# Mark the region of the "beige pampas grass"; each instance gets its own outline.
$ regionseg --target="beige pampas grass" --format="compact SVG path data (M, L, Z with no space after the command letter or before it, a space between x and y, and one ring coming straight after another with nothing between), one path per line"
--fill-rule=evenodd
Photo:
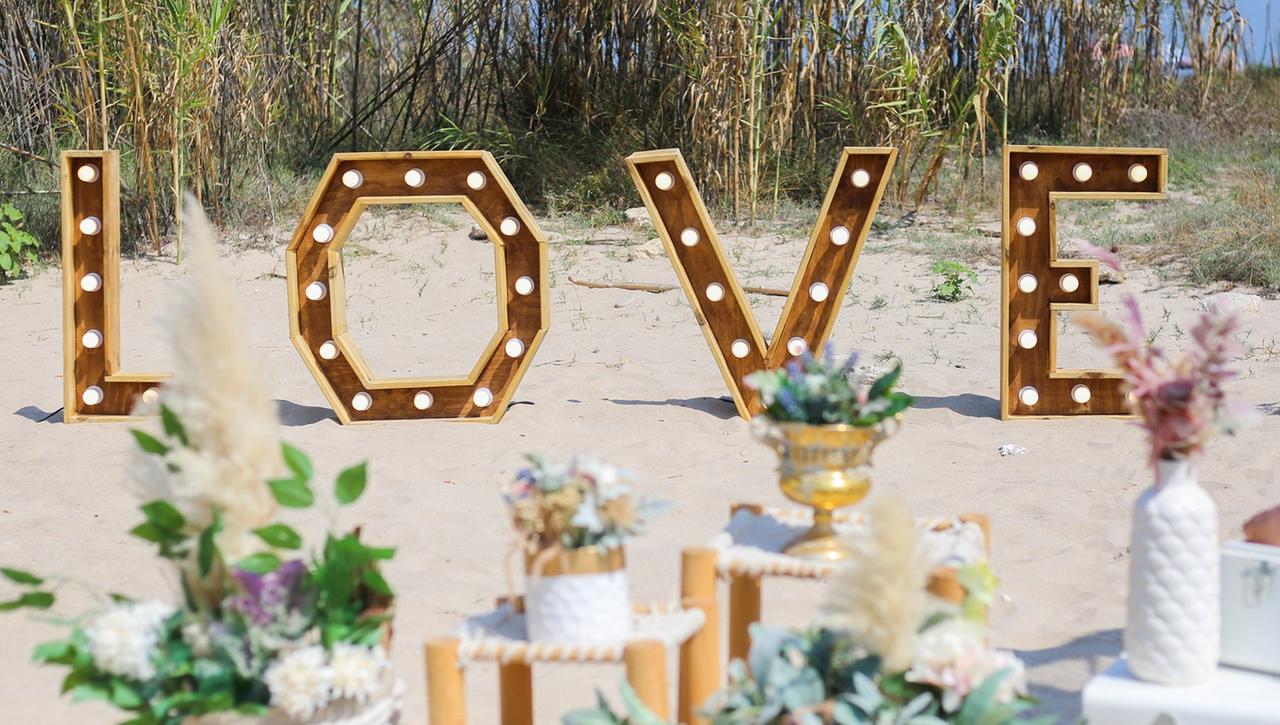
M911 666L917 630L928 614L927 582L929 567L921 547L919 530L903 499L895 494L880 492L868 502L865 525L848 536L845 542L852 552L848 562L833 575L829 583L819 623L827 627L846 630L870 651L880 655L885 669L889 671L904 670Z

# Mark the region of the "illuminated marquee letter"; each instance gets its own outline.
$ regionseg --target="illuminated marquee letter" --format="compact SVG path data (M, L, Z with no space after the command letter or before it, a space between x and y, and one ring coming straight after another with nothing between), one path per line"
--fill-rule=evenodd
M681 152L676 149L638 152L627 159L630 172L643 198L742 418L749 418L763 408L752 391L741 382L746 375L757 370L779 367L808 350L819 350L829 337L863 244L889 178L897 153L894 148L846 148L842 155L774 335L767 348L741 288L727 260Z
M119 371L120 336L119 317L120 296L119 181L119 157L117 151L67 151L61 155L61 211L64 327L64 422L127 419L140 399L153 400L158 386L168 375L153 373L125 373Z
M1056 352L1057 311L1098 309L1098 264L1096 260L1058 260L1054 210L1059 199L1163 199L1166 179L1166 152L1162 149L1148 149L1006 146L1004 154L1001 393L1001 418L1082 415L1126 415L1129 411L1118 372L1098 370L1058 370Z
M543 282L547 266L545 238L491 155L481 151L349 153L334 156L293 238L286 255L291 339L342 423L395 419L456 419L499 422L549 325L549 295ZM460 203L495 242L498 329L466 379L376 379L347 332L342 245L365 207L374 204Z

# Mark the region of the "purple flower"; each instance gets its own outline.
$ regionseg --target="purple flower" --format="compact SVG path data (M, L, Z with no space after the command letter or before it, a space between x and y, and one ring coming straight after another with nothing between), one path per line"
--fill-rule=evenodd
M238 569L233 573L243 590L243 594L227 599L226 608L243 616L255 626L265 627L280 619L289 612L300 607L302 603L301 583L306 571L306 564L301 560L291 560L281 564L276 570L261 575Z

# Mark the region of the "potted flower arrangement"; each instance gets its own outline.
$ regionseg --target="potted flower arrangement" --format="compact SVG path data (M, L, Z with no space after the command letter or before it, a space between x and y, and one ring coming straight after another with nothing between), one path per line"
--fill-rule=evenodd
M820 359L807 353L782 369L759 371L747 376L744 382L758 393L766 407L762 415L768 424L757 428L759 437L774 447L779 457L780 488L787 497L814 508L814 525L788 546L786 553L795 556L835 561L845 556L831 523L835 509L856 503L866 496L872 483L867 472L875 447L896 429L902 411L912 404L912 397L894 389L903 371L900 363L872 381L857 372L857 353L849 355L842 363L837 361L829 345Z
M525 602L529 638L540 641L577 642L621 641L630 631L632 616L623 545L625 538L641 532L648 517L655 512L656 504L633 495L631 474L589 456L577 455L566 463L552 463L535 456L529 456L530 465L520 471L504 493L525 561L528 580Z
M159 432L131 431L140 449L131 470L135 486L143 493L142 520L130 533L154 545L160 558L172 564L180 592L173 599L135 599L113 594L92 611L71 620L70 636L37 646L35 660L69 669L61 690L76 699L102 699L131 714L130 723L153 724L261 722L387 723L398 717L402 687L390 666L386 653L394 594L379 569L395 550L365 545L357 530L326 534L322 548L305 553L301 534L277 519L278 507L305 509L315 504L312 462L300 450L278 441L276 411L258 367L247 355L231 302L231 288L216 271L218 261L208 225L195 202L189 200L186 224L194 272L189 292L178 302L174 337L179 373L158 393ZM49 609L54 603L58 581L7 568L2 573L25 591L0 607ZM338 506L354 503L366 488L366 466L362 463L339 473L332 497ZM331 522L338 517L334 506L321 500Z
M1205 681L1215 672L1219 656L1220 602L1218 519L1215 503L1198 482L1194 467L1208 442L1216 432L1231 432L1244 422L1246 411L1228 404L1223 384L1236 375L1229 365L1241 348L1234 338L1240 327L1238 315L1212 300L1190 331L1191 346L1180 354L1171 354L1150 341L1136 300L1126 297L1128 328L1098 315L1078 315L1077 322L1110 354L1122 370L1132 407L1150 442L1150 459L1155 471L1155 483L1141 494L1135 505L1132 532L1125 648L1130 670L1140 678L1163 684L1191 685ZM1089 245L1085 248L1113 269L1121 269L1115 256Z

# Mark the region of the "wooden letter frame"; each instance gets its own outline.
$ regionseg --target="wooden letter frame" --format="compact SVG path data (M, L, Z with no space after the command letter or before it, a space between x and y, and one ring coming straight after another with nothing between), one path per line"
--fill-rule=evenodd
M1037 146L1005 146L1003 158L1001 381L1001 419L1062 417L1082 415L1123 416L1131 414L1119 371L1057 368L1057 312L1098 309L1098 261L1057 259L1056 208L1058 200L1149 200L1166 198L1167 157L1165 149ZM1027 386L1036 390L1037 403L1028 406L1019 396ZM1023 235L1017 225L1026 216L1034 221L1034 232ZM1074 175L1077 164L1087 164L1092 174L1083 182ZM1021 175L1022 165L1029 162L1036 165L1037 173L1030 181ZM1019 280L1027 274L1036 280L1032 292L1022 291ZM1036 336L1030 348L1020 346L1018 337L1028 330ZM1083 385L1088 394L1085 403L1072 398L1075 387ZM1062 280L1074 276L1076 283L1074 291L1065 290ZM1143 168L1141 181L1130 175L1135 165Z
M61 154L61 215L63 292L64 406L64 423L129 420L139 400L154 395L152 391L169 376L161 373L129 373L120 371L120 236L119 153L113 150L99 151L66 151ZM92 216L99 221L97 233L89 234L81 230L81 223ZM100 391L101 401L90 405L83 396L92 387ZM96 333L99 345L90 349L86 344L86 333ZM97 173L88 181L80 178L81 169L96 168ZM86 289L82 282L96 274L96 289Z
M829 337L862 248L896 160L896 148L852 148L844 148L774 335L767 347L741 287L728 262L698 190L679 149L641 151L627 158L628 167L672 262L685 293L731 393L740 416L749 419L764 408L758 398L743 382L743 378L754 371L778 368L808 350L818 354ZM816 283L825 284L826 296L821 302L810 297L810 288ZM656 180L663 173L674 182L670 188L661 189ZM691 229L698 235L692 246L682 241L682 234ZM720 285L721 299L715 300L708 296L709 285ZM832 231L843 226L843 245L833 242ZM862 186L854 184L853 175L858 174Z
M545 284L547 264L545 237L491 155L483 151L436 151L428 152L344 153L333 157L286 252L291 339L342 423L398 419L445 419L498 423L550 324L549 294ZM477 362L467 377L446 379L376 378L347 331L342 244L365 208L375 204L419 204L424 203L460 203L495 243L498 331L481 352ZM316 281L327 285L327 295L318 301L307 298L307 287ZM333 238L324 244L313 235L322 223L330 226ZM520 225L513 234L500 233L503 219L515 218ZM352 189L344 180L349 171L359 172L362 181ZM405 175L415 170L422 174L419 186L411 186ZM337 355L327 360L320 352L326 343L336 347ZM353 402L363 392L372 402L362 411ZM485 181L480 189L467 185L477 172ZM515 358L507 351L514 340L524 348ZM482 406L475 397L489 391L492 402ZM430 395L430 407L418 407L422 392ZM517 288L531 281L533 288L522 292Z

